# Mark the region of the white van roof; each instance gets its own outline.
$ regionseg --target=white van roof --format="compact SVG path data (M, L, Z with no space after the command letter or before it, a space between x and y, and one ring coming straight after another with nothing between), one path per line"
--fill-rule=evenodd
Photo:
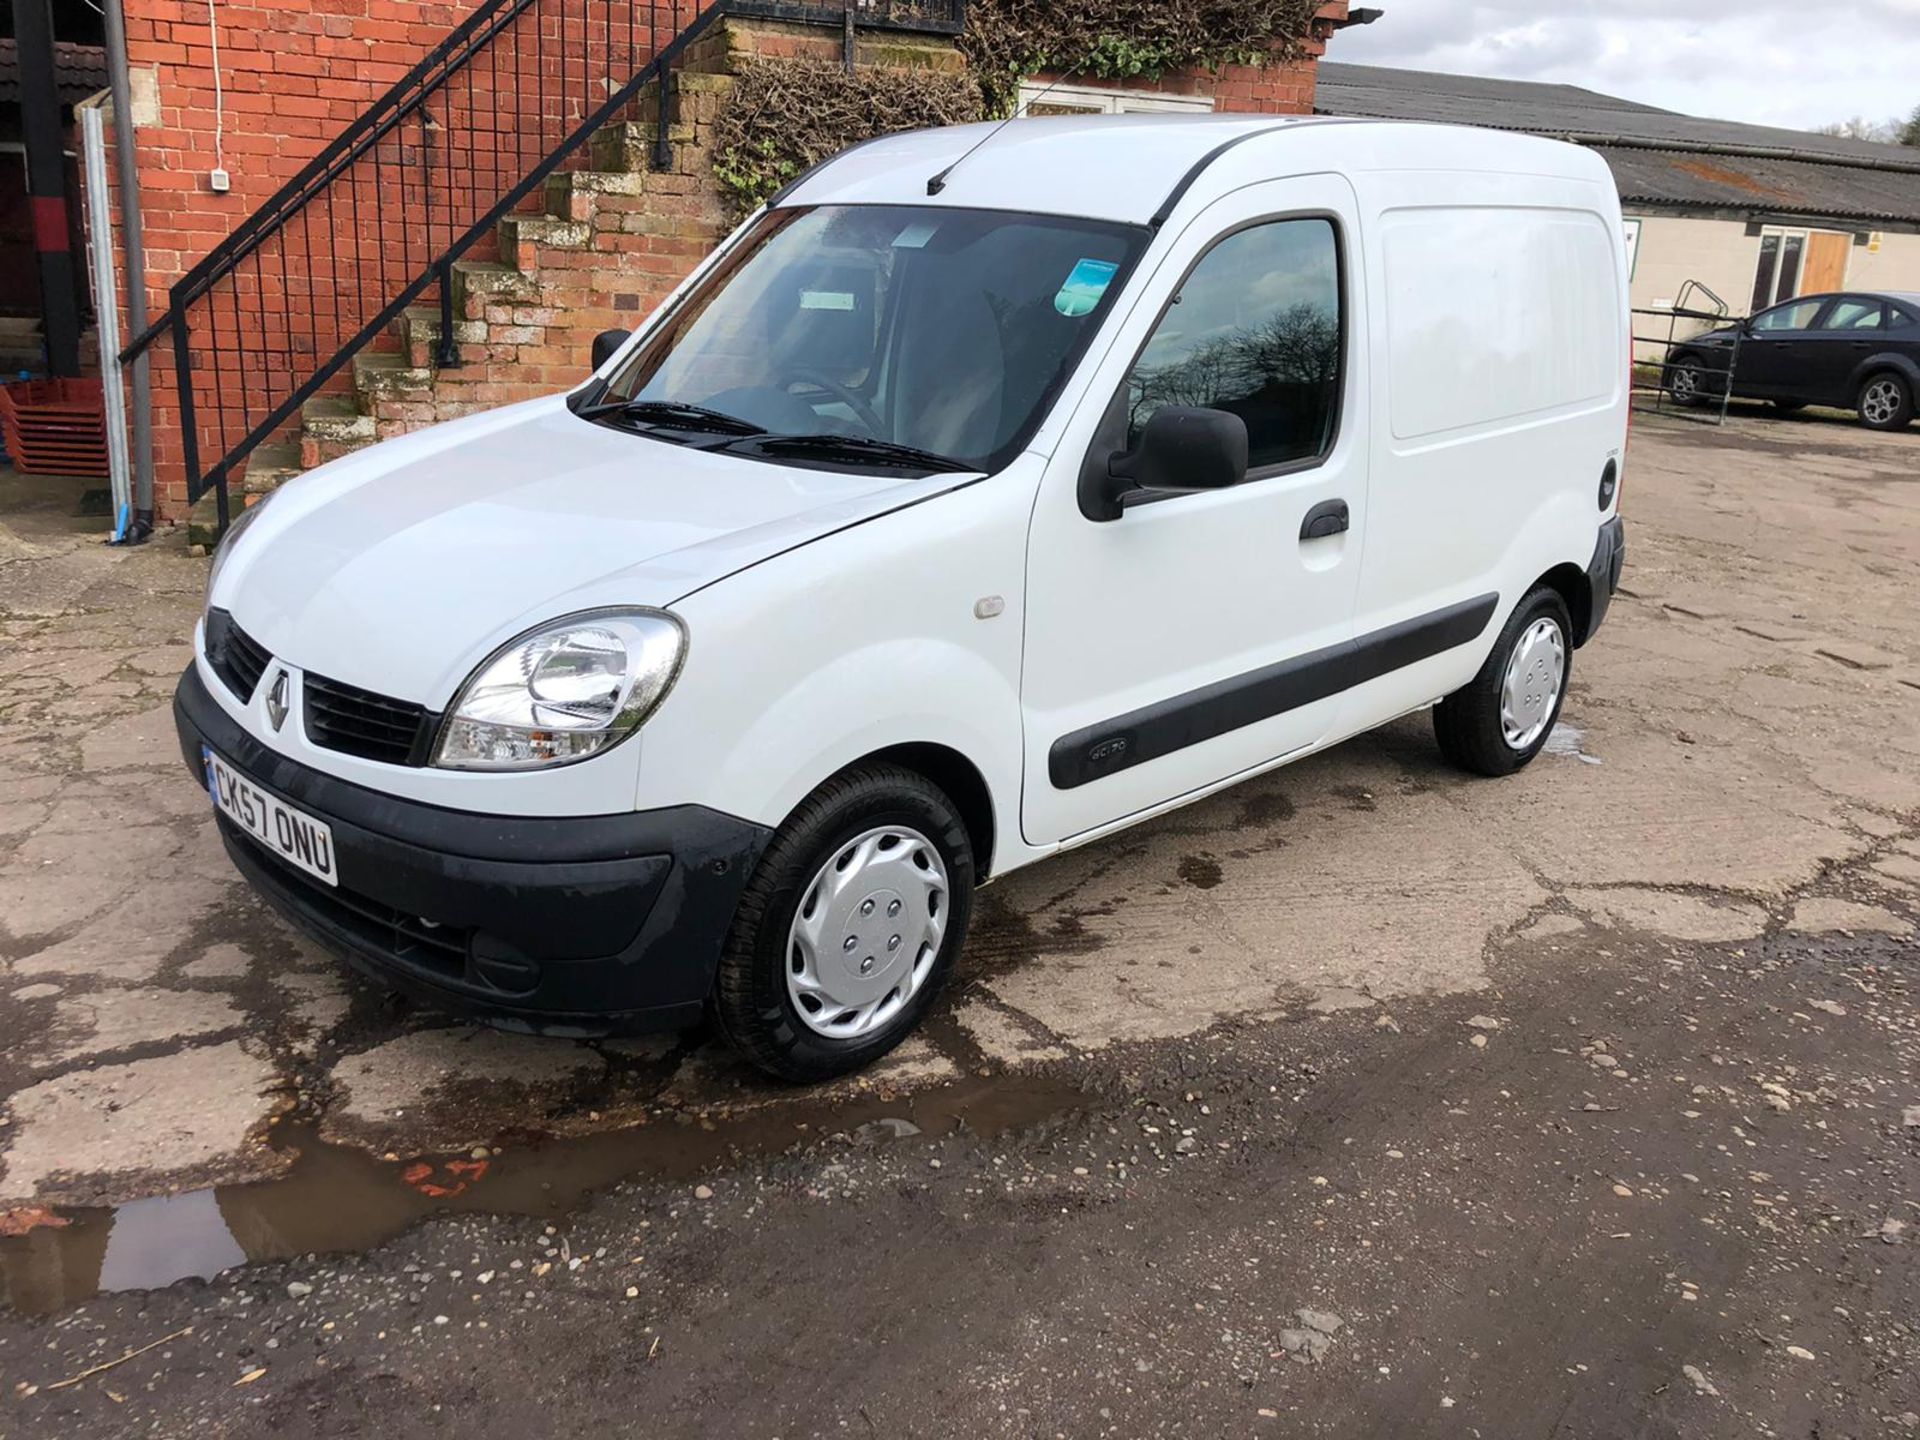
M908 204L1000 209L1145 223L1162 217L1184 195L1202 201L1249 180L1328 171L1466 169L1612 181L1602 161L1578 147L1535 137L1470 127L1335 118L1244 115L1039 116L901 133L867 141L825 162L776 197L776 205ZM928 181L946 173L938 195L929 196Z

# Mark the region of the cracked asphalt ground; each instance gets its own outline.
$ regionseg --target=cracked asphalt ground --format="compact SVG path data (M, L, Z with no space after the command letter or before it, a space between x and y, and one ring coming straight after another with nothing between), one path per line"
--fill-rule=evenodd
M1920 1029L1914 936L1920 890L1920 439L1747 411L1727 429L1641 415L1630 454L1628 588L1577 672L1554 751L1515 781L1472 782L1441 767L1422 716L989 888L957 981L927 1034L873 1076L820 1093L768 1089L701 1036L582 1046L456 1028L351 981L276 924L228 872L201 795L179 765L166 708L204 578L175 541L107 553L26 482L0 482L0 1084L0 1208L24 1234L0 1243L0 1435L354 1434L400 1422L419 1433L826 1435L1901 1436L1920 1432Z

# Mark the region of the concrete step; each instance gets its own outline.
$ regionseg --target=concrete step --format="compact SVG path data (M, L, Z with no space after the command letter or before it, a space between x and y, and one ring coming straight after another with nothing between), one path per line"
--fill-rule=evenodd
M358 408L365 410L370 408L369 402L384 398L396 398L431 391L434 375L431 368L411 365L408 357L392 354L370 354L362 353L353 360L354 384L360 398Z
M613 121L595 133L588 145L589 165L594 170L636 172L654 169L654 143L658 122L651 120ZM669 121L668 136L671 161L679 161L693 150L697 129L692 123ZM652 101L645 99L646 113L651 113Z
M244 481L239 490L242 495L258 498L301 473L306 468L301 463L298 444L290 440L258 446L249 457Z
M409 307L393 323L391 330L400 342L402 352L411 368L430 369L435 367L441 331L439 308L435 305ZM484 319L467 320L455 318L452 335L456 344L485 344L488 337L488 325Z
M565 249L585 249L592 243L592 229L590 224L549 214L531 215L516 215L503 217L498 224L500 252L504 260L515 257L524 264L530 257L521 253L529 247L544 246Z
M374 417L361 411L354 396L320 396L303 404L299 454L303 468L311 468L373 444L377 438Z
M529 303L539 298L540 290L537 278L507 264L461 260L454 263L452 267L456 315L468 319L481 319L487 303Z

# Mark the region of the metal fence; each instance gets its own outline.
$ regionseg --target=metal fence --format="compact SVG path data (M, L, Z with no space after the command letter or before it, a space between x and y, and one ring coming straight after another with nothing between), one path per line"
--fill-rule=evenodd
M1634 319L1635 372L1634 394L1652 396L1656 411L1678 410L1723 426L1728 414L1744 336L1740 317L1732 316L1725 301L1698 281L1687 281L1671 308L1635 308L1632 315L1665 322L1664 333L1641 333L1642 320ZM1704 347L1694 343L1704 330L1733 326L1732 342L1724 346ZM1642 346L1654 347L1660 352L1656 375L1643 381L1637 353ZM1702 327L1683 336L1679 331L1683 323Z

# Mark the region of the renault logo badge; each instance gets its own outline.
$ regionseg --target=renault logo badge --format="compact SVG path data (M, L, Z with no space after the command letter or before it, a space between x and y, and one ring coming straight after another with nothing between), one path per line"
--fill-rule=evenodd
M289 675L284 669L277 674L266 700L267 715L271 726L276 733L281 730L289 712Z

